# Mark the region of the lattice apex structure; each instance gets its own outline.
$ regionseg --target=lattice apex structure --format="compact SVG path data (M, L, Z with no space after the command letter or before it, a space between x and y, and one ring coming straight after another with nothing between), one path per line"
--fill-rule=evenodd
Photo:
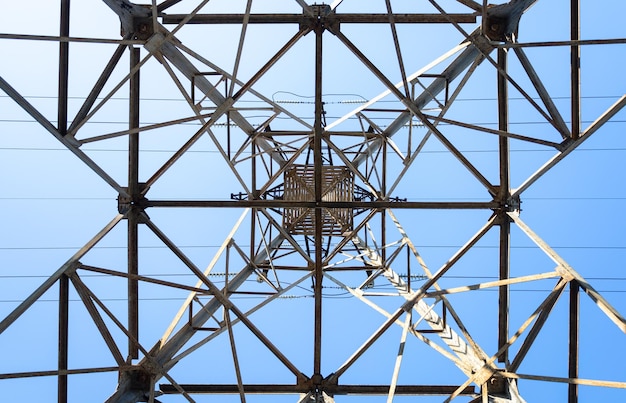
M534 214L531 202L521 214L521 199L535 188L542 194L541 181L596 132L606 132L626 103L626 96L586 109L584 88L596 89L609 80L611 90L625 93L626 83L606 74L583 74L606 61L607 55L581 58L583 48L623 54L626 37L581 37L581 0L553 1L513 0L499 4L469 0L388 1L335 1L331 4L310 4L306 0L276 1L162 0L136 4L126 0L60 1L60 34L9 31L0 38L6 56L15 42L58 48L58 72L35 75L1 68L0 88L35 124L71 152L118 199L113 219L79 249L0 316L0 342L25 352L38 343L53 347L30 360L3 359L0 390L18 389L24 379L45 396L57 396L57 401L105 401L110 403L196 401L278 402L419 401L523 402L546 398L574 403L600 392L623 399L626 380L616 360L595 369L583 353L611 345L610 353L623 360L626 325L619 296L611 302L591 285L597 266L576 257L567 261L539 235L549 219ZM29 96L29 83L40 80L56 85L55 107ZM598 330L579 325L583 311L609 326L602 343L588 341ZM23 334L41 327L40 342L31 343ZM94 209L93 217L111 211L111 207ZM107 250L108 240L126 247Z

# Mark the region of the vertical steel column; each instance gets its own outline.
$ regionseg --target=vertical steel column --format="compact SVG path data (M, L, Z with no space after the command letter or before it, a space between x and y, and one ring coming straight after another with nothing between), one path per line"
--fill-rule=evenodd
M64 274L59 278L59 318L58 341L58 368L59 372L58 379L58 403L67 403L68 399L68 379L67 374L63 374L63 371L67 371L68 367L69 313L69 280L68 276Z
M579 357L578 353L579 337L579 284L575 279L570 282L570 292L569 301L570 305L569 318L569 362L568 377L572 379L578 378L578 367ZM578 385L571 382L568 386L568 403L578 403Z
M141 192L139 181L139 133L131 133L129 137L129 179L128 192L131 197L131 206L128 216L128 272L130 277L128 281L128 327L129 333L135 340L139 340L139 312L138 283L137 279L131 277L138 275L138 237L139 211L136 205ZM130 78L129 111L129 129L139 128L140 90L140 79L139 70ZM140 48L130 47L130 70L140 63ZM139 353L137 344L129 338L129 349L128 356L132 359L137 359Z
M500 244L499 267L499 277L502 281L510 277L510 219L506 213L510 195L509 170L509 144L508 137L499 136L499 145L500 185L498 195L499 201L503 209L500 213ZM498 65L500 70L498 74L498 110L499 130L508 132L508 82L505 74L507 70L507 49L498 49ZM509 316L509 285L501 285L499 289L499 304L498 343L499 348L507 344L508 338ZM498 358L499 362L508 362L508 351L504 351Z
M58 130L61 135L66 135L68 124L67 120L68 114L68 93L69 71L69 42L65 41L61 41L59 45L59 66L58 89ZM70 0L61 0L60 23L60 37L69 37L70 21Z
M580 135L581 125L581 108L580 104L581 100L580 87L580 47L577 43L571 46L571 98L572 120L572 139L578 139ZM571 41L580 41L580 0L571 0Z
M62 275L59 279L59 311L58 334L58 367L59 373L57 383L57 395L58 403L67 403L68 399L68 376L62 372L68 370L69 326L69 279L66 275ZM68 97L69 75L69 42L61 42L59 45L59 65L58 88L58 109L57 126L59 133L63 136L67 135L68 117ZM60 5L60 37L69 37L70 25L70 0L61 0Z
M322 42L324 29L321 21L318 21L315 30L316 39L315 46L315 107L314 140L313 148L314 154L314 164L315 200L318 205L322 200L322 185L323 181L322 170L322 135L323 129L322 124L323 112L322 89ZM322 263L323 259L322 250L323 246L322 231L322 209L316 206L315 211L315 259L314 276L315 280L314 289L315 302L314 303L315 318L314 329L314 371L314 381L321 382L321 354L322 332L322 284L323 278Z

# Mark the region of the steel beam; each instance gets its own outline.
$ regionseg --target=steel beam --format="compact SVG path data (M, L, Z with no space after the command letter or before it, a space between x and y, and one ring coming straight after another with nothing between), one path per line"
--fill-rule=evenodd
M497 83L498 91L498 122L500 131L508 132L509 126L508 95L508 81L506 77L507 67L507 50L497 49L498 61ZM499 136L499 171L500 183L497 197L503 209L508 209L508 201L510 197L509 164L509 139L504 136ZM499 280L507 280L510 275L510 220L504 212L499 212L500 237L499 258ZM509 315L509 285L503 285L499 287L498 318L498 349L502 348L508 341ZM508 363L508 350L505 350L498 358L498 362Z
M69 330L69 278L64 274L59 280L59 313L58 336L58 384L57 399L58 403L67 403L68 399L68 375L65 373L68 369Z
M252 208L283 208L290 207L313 208L319 207L326 208L353 208L358 209L362 208L375 210L387 208L402 209L477 209L482 210L495 209L499 207L498 201L472 202L456 202L452 201L432 202L417 202L384 200L343 202L341 201L323 201L319 203L312 201L294 201L254 199L256 200L147 200L143 201L145 207L174 208L197 208L212 207L235 208L249 207Z
M67 371L69 360L68 356L69 344L69 279L66 275L62 275L59 280L59 312L58 335L58 366L59 374L57 380L57 399L58 403L68 403L68 378L67 374L62 374L62 371ZM69 76L69 42L59 42L59 62L57 128L60 135L67 136L68 116L68 98ZM70 0L61 0L60 5L60 31L59 35L62 37L69 37L70 33Z
M315 237L314 241L315 249L314 284L314 317L313 382L321 382L322 378L321 370L322 348L322 308L323 254L323 234L322 230L323 218L323 208L318 205L322 202L323 190L322 159L323 112L322 86L323 66L323 40L324 26L320 23L314 28L315 36L315 115L313 144L314 164L314 182L315 202L317 206L314 210L315 230L314 228Z
M128 329L131 336L129 340L129 358L137 359L139 355L138 346L131 340L139 340L139 289L136 277L139 273L138 266L138 243L139 208L138 204L141 190L139 183L139 132L134 132L129 135L129 168L128 189L130 196L131 204L128 216L128 272L129 276L128 283ZM137 69L130 79L129 110L129 130L139 129L140 109L140 73ZM130 68L131 72L140 62L140 48L131 47L130 52Z
M394 16L394 22L400 24L433 23L439 23L446 24L450 23L450 19L458 23L476 23L476 14L449 14L449 18L441 14L416 14L396 13ZM310 23L312 17L302 14L250 14L248 23L253 24L300 24L305 25ZM327 17L341 24L389 24L389 14L374 14L359 13L345 14L337 13ZM242 24L247 15L243 14L197 14L186 23L189 24ZM187 14L161 14L162 23L166 25L171 24L178 24L187 18Z
M577 140L581 134L581 87L580 76L580 45L574 44L571 47L571 100L572 126L572 139ZM570 14L571 24L571 42L580 41L580 0L571 0Z
M333 395L386 395L390 389L388 385L330 385L324 390ZM308 386L287 384L245 384L244 387L247 394L298 394L310 392ZM458 386L441 385L396 385L396 395L412 396L435 395L448 395L458 388ZM238 385L232 384L181 384L180 387L190 394L238 394ZM165 394L181 394L173 385L165 384L159 384L159 390ZM474 386L468 386L462 390L461 395L474 395L476 392Z
M579 375L579 310L580 306L579 291L579 285L576 280L572 280L569 285L570 286L569 295L569 347L568 370L568 377L571 379L577 379ZM568 403L578 403L578 384L574 383L570 383L568 386Z

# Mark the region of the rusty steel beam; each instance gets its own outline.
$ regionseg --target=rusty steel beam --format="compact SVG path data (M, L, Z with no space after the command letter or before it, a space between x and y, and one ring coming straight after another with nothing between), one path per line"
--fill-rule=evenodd
M58 403L67 403L68 399L68 377L66 372L68 368L69 330L69 277L63 274L59 280L59 312L58 335L58 364L57 399Z
M62 275L59 280L58 343L58 366L59 374L57 378L57 403L68 403L68 376L60 372L68 370L69 359L68 355L69 345L69 279L67 275ZM57 128L60 136L66 136L68 124L68 98L69 76L69 42L59 42L59 49L58 93ZM60 5L60 20L59 35L62 37L69 37L70 33L70 0L61 0Z
M571 102L572 124L572 138L575 140L579 138L581 134L581 88L580 65L580 45L574 44L571 47ZM571 0L571 8L570 12L571 26L571 42L580 41L580 0Z
M323 390L334 395L387 395L389 391L389 385L329 385ZM297 394L310 392L310 387L306 385L278 384L245 384L244 387L247 394ZM432 395L448 395L454 392L459 386L441 385L397 385L395 395L411 396ZM180 387L186 392L190 394L238 394L238 385L234 384L181 384ZM159 390L165 394L180 394L180 392L174 385L168 384L159 384ZM468 386L461 391L460 395L474 395L476 392L474 386Z
M580 287L576 280L572 280L569 284L570 288L569 299L569 340L568 377L571 379L577 379L579 375L579 312L580 304L579 291ZM578 384L574 383L570 383L568 386L568 403L578 403Z
M446 15L438 14L407 14L399 13L393 15L394 23L404 24L427 23L450 23L451 20L457 23L475 23L477 18L475 14L450 14ZM248 23L253 24L309 24L312 18L302 14L288 14L250 14ZM359 13L347 14L332 14L328 17L334 22L342 24L346 23L379 24L389 24L389 14L375 14ZM246 15L244 14L197 14L186 23L189 24L242 24ZM161 13L162 24L178 24L187 18L187 14L167 14Z
M323 126L322 122L324 110L322 95L323 59L323 40L324 26L320 23L314 28L315 36L315 114L313 148L314 158L314 184L315 202L318 206L322 201L323 191L322 160L322 144ZM322 346L322 283L324 275L323 270L323 241L322 226L323 222L322 215L322 207L316 207L314 217L315 223L314 238L315 252L314 285L314 326L313 381L318 382L322 381L321 368Z
M326 208L356 208L379 209L388 208L401 209L494 209L499 207L498 201L472 202L455 202L451 201L433 202L376 200L371 202L365 201L322 201L318 203L314 201L294 201L257 199L259 200L147 200L143 201L145 207L176 208L196 208L213 207L236 208L248 207L253 208L281 208L290 207L313 208L319 207Z
M499 130L503 132L509 132L508 87L508 81L506 77L507 67L507 49L497 49L497 60L499 69L497 73L498 103L498 118ZM499 169L500 183L498 193L498 198L502 208L506 208L510 196L509 147L509 139L505 136L499 136ZM501 213L500 218L499 280L507 280L510 275L510 220L506 214ZM498 318L498 349L506 345L509 338L508 330L509 326L509 285L503 285L499 287ZM506 350L498 357L498 361L504 363L508 362L508 350Z
M136 359L140 356L138 345L132 340L139 340L139 292L138 281L135 276L139 275L138 266L138 235L139 213L135 204L140 196L139 173L139 132L134 132L129 135L129 167L128 190L132 202L128 216L128 248L127 252L128 264L128 329L131 336L128 343L129 353L129 358ZM129 110L129 129L131 130L139 128L140 94L140 78L139 69L130 77ZM140 62L140 48L130 48L130 68L131 72Z

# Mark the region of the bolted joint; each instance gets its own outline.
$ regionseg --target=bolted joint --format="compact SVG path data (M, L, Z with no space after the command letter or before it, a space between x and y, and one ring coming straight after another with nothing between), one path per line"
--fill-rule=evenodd
M137 401L148 401L141 398L149 398L152 387L152 374L140 367L135 366L128 369L120 371L119 376L119 381L118 390L122 390L126 393L134 396L138 396L140 400Z
M127 187L123 188L126 194L120 193L117 198L118 206L118 212L121 214L126 214L133 210L136 212L143 212L147 206L148 200L143 194L146 188L145 183L139 183L138 189L138 193L133 195L129 195L129 188Z
M483 34L489 39L493 41L506 42L515 42L518 30L520 19L525 10L532 6L535 0L512 0L508 3L502 4L491 7L487 9L487 14L483 23Z
M496 372L493 376L486 381L486 385L488 392L489 396L501 396L507 394L507 380L503 376Z
M339 22L333 9L331 9L330 5L322 4L309 5L310 14L305 12L300 24L300 29L309 28L312 30L319 29L323 30L327 29L339 31Z
M521 200L519 196L514 196L516 197L510 196L507 200L504 206L507 212L514 212L519 214L521 211Z

